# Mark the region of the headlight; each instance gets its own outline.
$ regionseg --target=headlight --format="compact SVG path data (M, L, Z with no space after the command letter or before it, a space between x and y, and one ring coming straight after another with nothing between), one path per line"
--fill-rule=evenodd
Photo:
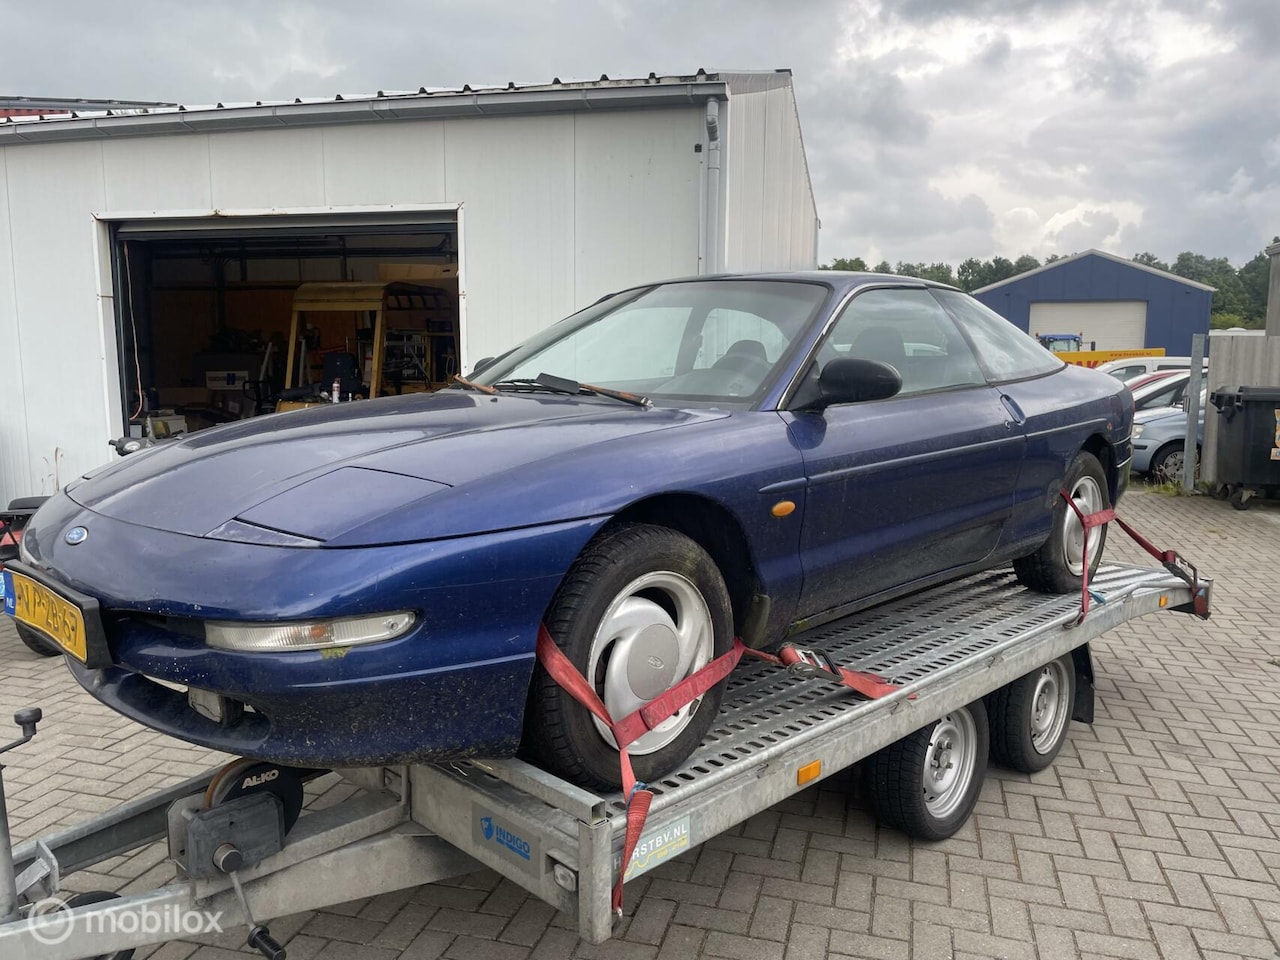
M205 624L206 641L210 647L240 652L287 652L347 647L390 640L405 634L416 621L416 614L406 611L367 616L308 622L266 623L210 622Z
M1144 424L1135 424L1131 431L1131 438L1136 439L1140 438L1144 430Z

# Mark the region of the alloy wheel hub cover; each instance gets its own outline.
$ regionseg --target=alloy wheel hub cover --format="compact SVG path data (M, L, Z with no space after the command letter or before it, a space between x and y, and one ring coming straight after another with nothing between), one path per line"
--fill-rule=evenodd
M639 633L630 647L627 663L627 676L628 684L637 696L645 700L652 700L671 686L677 680L675 675L679 660L679 647L677 635L665 624L654 623L648 626Z

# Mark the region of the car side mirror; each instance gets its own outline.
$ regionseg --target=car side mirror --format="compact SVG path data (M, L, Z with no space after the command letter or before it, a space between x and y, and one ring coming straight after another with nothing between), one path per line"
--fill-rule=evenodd
M810 405L810 409L821 410L831 405L885 399L896 395L902 388L901 375L892 365L878 361L861 358L838 358L830 361L822 368L818 379L819 395Z
M471 377L481 372L486 368L493 364L497 358L493 356L489 356L481 359L475 363L471 372L467 377Z

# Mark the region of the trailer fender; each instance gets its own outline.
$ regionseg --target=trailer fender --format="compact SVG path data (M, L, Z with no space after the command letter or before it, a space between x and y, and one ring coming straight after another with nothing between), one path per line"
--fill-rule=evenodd
M1072 716L1073 720L1091 724L1094 720L1095 692L1094 673L1089 645L1087 643L1071 651L1076 674L1075 697Z

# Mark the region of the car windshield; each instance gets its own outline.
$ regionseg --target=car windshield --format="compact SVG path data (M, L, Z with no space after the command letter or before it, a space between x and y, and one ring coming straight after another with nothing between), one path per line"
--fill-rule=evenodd
M829 295L829 288L822 284L793 281L717 280L675 282L621 294L568 318L495 361L472 378L477 384L512 389L537 389L537 377L554 377L658 399L750 402L761 396L802 334L813 321Z

